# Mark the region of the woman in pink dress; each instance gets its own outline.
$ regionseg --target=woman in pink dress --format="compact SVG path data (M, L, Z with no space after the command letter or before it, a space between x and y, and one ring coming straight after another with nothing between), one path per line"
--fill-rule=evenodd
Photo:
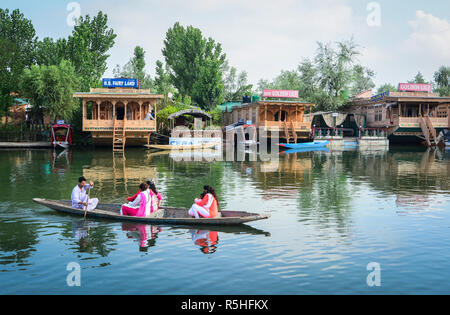
M134 216L143 217L147 216L150 209L150 198L148 190L148 184L142 183L139 187L140 192L134 200L126 204L122 205L120 213L122 215Z

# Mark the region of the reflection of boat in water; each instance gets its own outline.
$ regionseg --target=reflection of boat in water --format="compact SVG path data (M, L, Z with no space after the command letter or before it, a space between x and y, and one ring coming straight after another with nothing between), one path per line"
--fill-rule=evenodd
M113 204L99 203L95 210L87 212L87 217L96 218L105 218L114 220L146 223L165 224L190 225L226 225L241 224L259 220L268 219L271 215L264 215L239 211L220 211L219 216L214 218L193 218L189 216L188 209L183 208L165 207L161 207L160 210L146 217L123 216L119 214L121 206L120 204ZM85 212L84 209L78 209L72 208L70 200L50 200L38 198L33 198L33 201L40 204L57 211L67 213L84 216Z
M70 168L70 167L72 160L72 151L68 149L66 149L58 153L57 152L56 150L53 150L52 155L52 170L54 173L63 174L67 172Z
M327 145L331 143L328 141L313 141L315 142L301 143L281 143L278 145L282 148L294 149L311 148L322 148L327 146Z

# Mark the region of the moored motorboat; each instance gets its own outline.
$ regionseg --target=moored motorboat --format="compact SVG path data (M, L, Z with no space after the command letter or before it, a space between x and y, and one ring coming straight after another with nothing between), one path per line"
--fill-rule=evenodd
M253 221L267 219L271 216L241 211L220 211L218 216L211 218L194 218L188 215L188 209L184 208L166 207L162 207L157 211L146 217L142 217L126 216L120 215L120 204L99 203L96 209L92 211L87 211L87 217L94 218L102 218L123 221L129 221L147 223L162 224L185 225L232 225L241 224ZM56 211L66 213L83 216L86 212L82 209L72 208L70 200L53 200L38 198L33 198L33 201Z
M321 148L326 147L329 143L330 145L330 141L313 141L315 142L301 143L280 143L279 146L283 148L293 149L310 148Z
M283 154L292 154L296 153L313 152L320 152L318 151L327 152L332 152L326 147L312 147L308 148L303 148L295 149L291 149L281 152Z

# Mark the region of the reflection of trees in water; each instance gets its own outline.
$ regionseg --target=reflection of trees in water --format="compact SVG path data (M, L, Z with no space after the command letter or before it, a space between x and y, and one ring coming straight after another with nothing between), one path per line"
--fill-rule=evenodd
M30 222L32 220L26 216L29 212L23 204L32 203L30 193L36 188L32 185L43 179L39 171L36 171L36 159L41 164L43 163L41 157L49 151L18 150L14 151L5 150L0 153L0 172L2 180L2 187L0 195L0 210L2 217L0 221L0 261L0 265L17 264L24 264L34 250L34 246L39 243L38 236L38 231L39 224Z
M0 265L17 264L21 264L25 263L27 258L29 258L32 252L35 251L34 247L38 242L38 232L37 234L38 224L32 224L24 222L5 222L5 220L0 220L0 251L4 253L0 257Z
M449 188L448 183L448 179L450 176L450 165L448 160L438 158L436 149L417 152L393 151L381 153L368 153L360 152L352 164L347 165L347 169L354 179L358 179L368 183L375 189L388 193L394 193L398 195L402 195L421 194L426 195L432 192L433 194L440 191L448 192Z
M63 224L61 235L67 239L74 239L73 244L77 246L76 248L72 248L75 252L95 254L106 258L110 252L114 251L116 246L117 246L116 235L112 230L112 225L104 225L94 221L87 221L78 219L74 219L73 221Z
M163 197L163 203L167 205L178 207L190 207L196 198L202 193L204 185L210 185L215 189L221 207L226 206L226 196L223 195L223 189L222 184L227 184L227 180L224 177L224 162L217 161L213 162L183 161L177 162L170 159L168 155L161 155L152 159L152 165L156 166L158 170L158 179Z
M235 162L231 164L231 168L236 172L241 174L254 180L253 185L257 188L262 190L263 196L267 199L288 195L297 196L297 190L296 186L300 183L307 185L311 185L311 178L312 160L313 152L285 155L280 155L278 160L274 160L265 162L257 161L249 161Z
M351 192L350 185L344 170L343 161L337 156L333 154L328 154L318 153L312 156L312 179L310 185L304 185L300 184L298 189L299 193L300 214L301 220L315 220L322 228L328 228L337 225L339 232L344 232L348 224L351 217Z
M294 198L299 200L299 213L302 220L317 220L323 227L338 224L338 227L345 227L350 216L350 208L351 194L347 178L343 170L342 161L338 156L326 154L319 152L305 152L279 156L279 160L265 163L259 162L249 162L233 163L232 168L236 171L251 177L254 181L254 186L262 190L263 199L290 199ZM247 169L251 167L251 173Z

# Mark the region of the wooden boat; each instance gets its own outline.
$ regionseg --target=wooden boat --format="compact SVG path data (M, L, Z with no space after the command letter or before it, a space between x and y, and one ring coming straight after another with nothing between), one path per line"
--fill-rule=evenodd
M64 149L66 149L70 146L72 145L72 130L70 126L63 121L58 121L58 123L52 126L51 133L51 144L55 147L60 147Z
M157 144L151 145L145 145L148 149L167 150L186 150L203 149L207 149L212 148L218 145L218 143L203 143L203 144L183 145L155 145Z
M315 142L303 143L280 143L279 146L285 148L293 149L310 148L319 148L327 146L330 142L331 141L313 141Z
M95 210L87 212L87 217L92 218L103 218L124 221L159 224L188 225L235 225L264 219L268 219L271 215L264 215L239 211L221 211L217 217L213 218L202 218L196 219L188 215L188 209L184 208L166 207L160 207L160 210L146 217L120 216L120 204L99 203ZM33 198L33 201L56 211L71 214L84 216L85 210L72 208L70 200L52 200L37 198Z

